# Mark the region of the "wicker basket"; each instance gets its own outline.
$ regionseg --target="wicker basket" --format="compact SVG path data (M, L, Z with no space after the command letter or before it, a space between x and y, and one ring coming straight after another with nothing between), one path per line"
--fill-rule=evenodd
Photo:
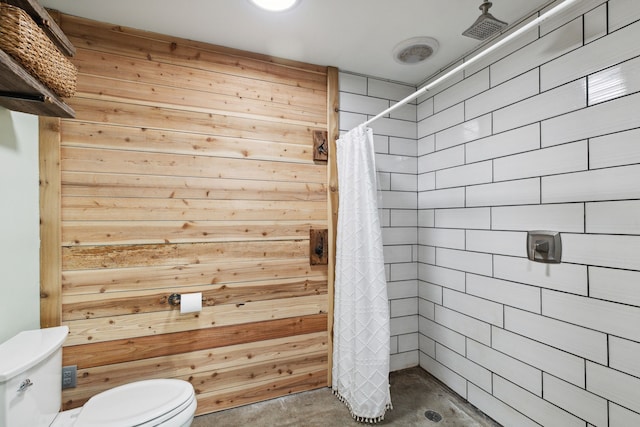
M0 48L20 63L26 70L61 97L69 97L74 95L77 82L77 71L75 67L57 48L44 32L40 29L26 12L21 9L5 3L0 3Z

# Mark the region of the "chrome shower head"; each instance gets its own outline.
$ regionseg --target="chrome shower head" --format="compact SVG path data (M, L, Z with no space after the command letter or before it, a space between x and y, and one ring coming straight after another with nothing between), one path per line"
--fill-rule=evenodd
M478 8L483 12L470 27L461 34L478 40L484 40L499 32L508 25L507 23L497 19L487 11L492 5L491 1L485 0Z

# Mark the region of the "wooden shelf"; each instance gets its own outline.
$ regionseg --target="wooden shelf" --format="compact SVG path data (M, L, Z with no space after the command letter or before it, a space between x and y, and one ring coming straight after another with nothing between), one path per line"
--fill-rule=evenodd
M9 55L0 49L0 104L8 109L37 115L70 118L75 118L75 111L65 103L48 88L37 79L30 74L16 61Z
M23 68L20 64L0 48L0 105L9 109L37 115L70 118L75 118L75 111L45 85ZM75 48L48 12L35 0L1 0L4 2L20 8L26 12L42 29L63 54L70 56L75 55Z

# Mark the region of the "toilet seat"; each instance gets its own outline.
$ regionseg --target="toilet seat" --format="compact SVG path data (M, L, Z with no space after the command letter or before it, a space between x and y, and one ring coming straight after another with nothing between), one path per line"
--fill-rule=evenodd
M186 410L193 411L190 416L195 412L195 395L192 385L186 381L174 379L156 379L135 382L116 387L96 395L87 401L78 415L74 427L95 427L138 426L143 427L159 425Z

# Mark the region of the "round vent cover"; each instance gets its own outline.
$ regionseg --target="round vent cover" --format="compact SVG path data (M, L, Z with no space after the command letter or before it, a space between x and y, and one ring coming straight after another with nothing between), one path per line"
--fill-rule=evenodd
M423 62L437 52L439 45L435 39L428 37L416 37L414 38L408 39L398 44L393 51L393 55L396 62L403 64L417 64Z

